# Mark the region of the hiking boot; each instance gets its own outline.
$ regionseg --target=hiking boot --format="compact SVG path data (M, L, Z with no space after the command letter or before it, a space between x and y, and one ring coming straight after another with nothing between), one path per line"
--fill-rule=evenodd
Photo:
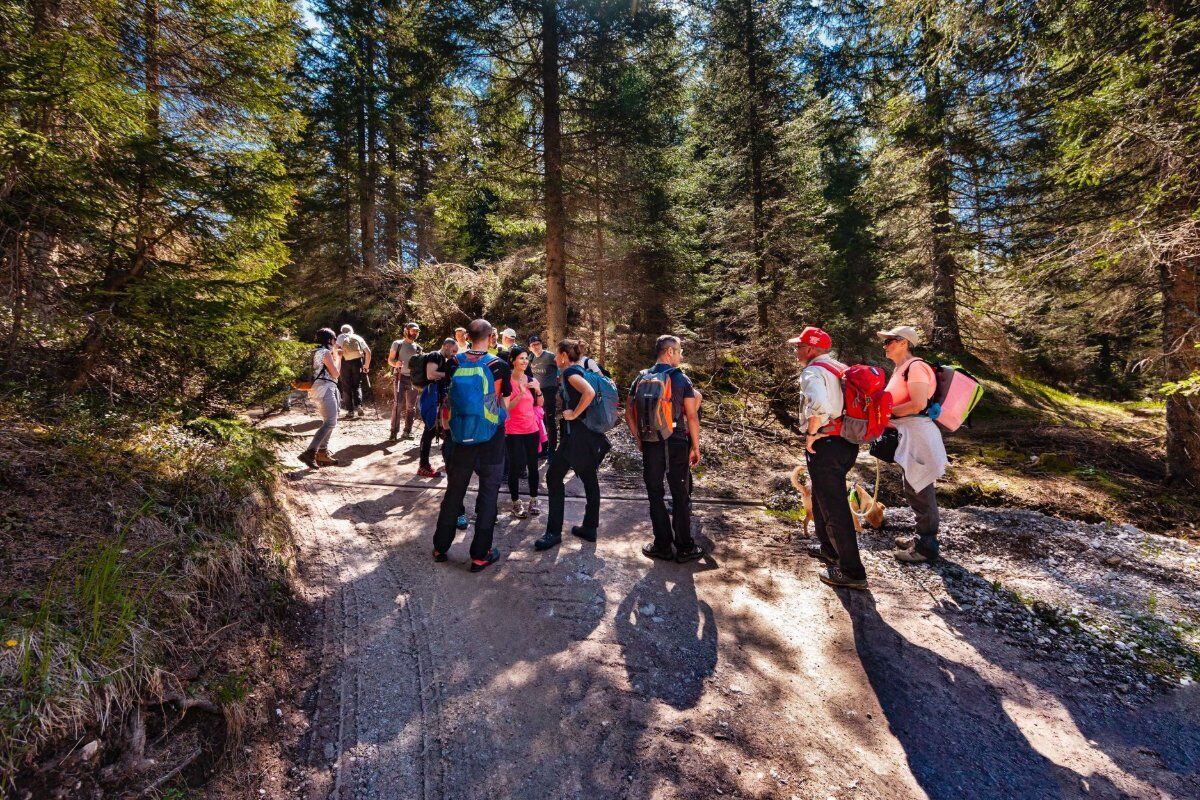
M500 552L497 548L493 548L488 554L485 559L472 559L470 570L473 573L480 572L498 560L500 556Z
M903 563L916 564L931 563L937 560L937 554L932 554L922 551L917 544L910 549L897 549L894 553L894 557L899 561Z
M868 586L867 578L852 578L844 574L837 565L830 565L823 569L819 574L820 581L830 586L860 590L866 590Z
M837 563L836 555L831 554L819 545L808 545L806 551L808 556L828 565L832 565Z
M597 529L583 526L573 526L571 530L572 535L589 542L596 542L597 538Z
M442 473L438 470L434 469L431 465L421 465L417 472L418 477L431 478L442 478Z
M327 449L324 448L317 451L314 459L317 464L322 467L333 466L341 466L341 462L338 461L331 456Z
M362 407L359 407L356 411L356 417L360 419L364 417L365 416L364 411Z
M669 547L661 550L655 547L653 543L645 544L641 549L642 553L647 557L652 559L667 560L673 560L675 556L673 548Z
M917 536L897 536L894 540L894 545L897 550L910 550L915 546L919 539Z
M401 436L401 440L408 440L413 438L413 436L411 428L406 428Z
M448 559L448 555L449 554L435 550L433 552L433 561L439 563L445 563Z
M316 452L312 450L306 450L300 454L299 453L298 459L305 465L312 469L320 469L315 459Z
M533 543L536 551L545 551L560 544L562 540L561 535L547 533Z
M536 498L531 498L527 501L526 510L527 517L535 517L540 515L540 509L537 504Z
M469 526L469 520L466 513L459 515L456 521L456 528L459 530L467 530Z
M386 441L390 443L395 443L398 439L398 431L392 430L389 434L388 438Z
M520 500L511 501L510 510L511 516L518 519L524 519L528 516L525 509Z
M690 547L681 549L676 552L675 560L679 563L685 563L697 560L703 557L706 553L697 544Z

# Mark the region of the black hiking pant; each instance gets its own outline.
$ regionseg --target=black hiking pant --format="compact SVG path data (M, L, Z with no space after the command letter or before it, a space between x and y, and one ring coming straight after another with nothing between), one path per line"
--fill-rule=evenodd
M599 434L592 434L580 423L578 429L571 433L564 433L559 440L559 447L554 453L546 474L548 502L548 509L546 535L561 536L565 512L565 477L573 469L583 485L586 501L582 527L594 530L599 526L600 492L598 473L601 451L591 439Z
M536 498L538 494L539 473L538 466L538 450L540 443L540 431L526 434L507 434L506 439L508 470L507 480L511 501L516 502L519 498L519 485L523 471L527 475L530 498Z
M673 543L678 550L685 550L694 547L691 529L689 440L671 438L664 442L642 442L643 466L643 475L649 500L649 510L654 536L654 548L661 551L668 551ZM668 512L665 501L664 476L672 497L672 510Z
M556 417L558 402L558 386L556 384L547 388L543 387L543 399L544 421L548 439L546 446L545 453L552 456L557 448L558 434L558 426Z
M501 425L491 440L481 444L466 445L455 443L448 453L447 468L447 487L441 503L433 544L435 552L446 553L454 540L457 517L463 512L465 495L473 474L479 474L479 485L475 509L476 515L474 535L470 547L471 559L485 560L492 548L505 446L505 432Z
M361 392L363 369L363 362L361 358L343 360L340 376L341 382L343 406L347 412L353 412L364 404Z
M430 461L432 444L438 430L436 425L428 425L424 428L420 442L420 451L419 466L431 467Z
M812 483L813 513L816 533L822 549L831 555L836 554L838 565L842 572L851 579L865 579L866 573L860 558L856 535L847 498L846 477L855 464L859 450L858 446L839 436L826 436L816 441L812 447L816 454L806 452L807 467Z

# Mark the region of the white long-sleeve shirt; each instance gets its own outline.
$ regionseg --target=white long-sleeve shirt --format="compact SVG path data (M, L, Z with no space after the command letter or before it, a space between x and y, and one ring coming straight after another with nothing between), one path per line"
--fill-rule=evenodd
M802 371L800 377L801 388L800 417L803 426L810 417L817 417L823 427L829 420L841 417L843 409L843 393L840 381L836 375L824 367L818 366L818 362L824 362L835 368L840 374L848 368L828 354L815 357Z

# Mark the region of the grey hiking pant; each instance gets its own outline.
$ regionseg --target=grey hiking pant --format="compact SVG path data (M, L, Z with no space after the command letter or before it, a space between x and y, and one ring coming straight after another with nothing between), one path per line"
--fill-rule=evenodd
M904 498L914 512L916 519L916 532L919 538L917 546L922 553L928 555L937 555L939 551L937 536L939 525L939 512L937 504L935 487L932 483L917 493L905 480L902 481Z
M315 399L318 413L322 420L322 424L316 431L308 449L313 452L326 448L337 421L340 402L340 392L333 386L329 386Z

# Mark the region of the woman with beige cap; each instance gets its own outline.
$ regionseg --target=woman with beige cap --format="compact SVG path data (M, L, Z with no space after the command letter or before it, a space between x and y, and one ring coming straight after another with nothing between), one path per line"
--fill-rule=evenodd
M886 389L893 399L891 426L898 430L899 440L895 460L903 469L903 494L916 516L916 537L897 538L895 557L904 563L923 563L935 561L939 554L938 532L939 518L934 482L943 475L948 461L940 430L925 412L936 388L936 376L932 366L912 353L912 348L920 343L920 335L914 327L904 325L879 332L887 358L896 365Z

